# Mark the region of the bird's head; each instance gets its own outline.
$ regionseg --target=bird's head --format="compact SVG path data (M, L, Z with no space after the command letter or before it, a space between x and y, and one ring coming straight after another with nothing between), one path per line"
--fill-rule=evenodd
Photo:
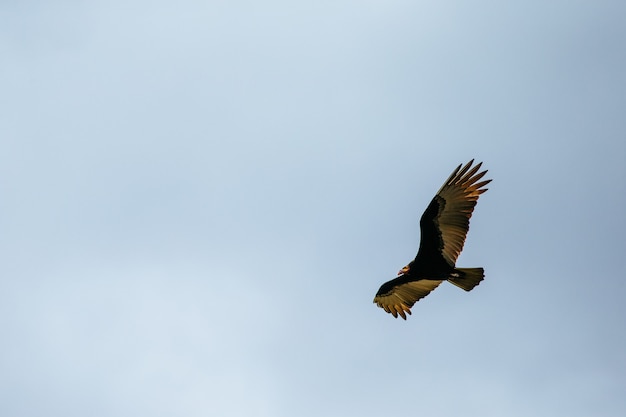
M405 266L398 272L398 276L400 276L406 274L410 271L410 264Z

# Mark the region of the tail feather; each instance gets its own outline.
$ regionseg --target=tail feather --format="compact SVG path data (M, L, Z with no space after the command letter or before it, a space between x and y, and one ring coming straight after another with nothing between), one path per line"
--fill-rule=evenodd
M459 276L448 279L449 282L466 291L471 291L475 287L483 280L484 276L484 268L456 268L455 272L459 273Z

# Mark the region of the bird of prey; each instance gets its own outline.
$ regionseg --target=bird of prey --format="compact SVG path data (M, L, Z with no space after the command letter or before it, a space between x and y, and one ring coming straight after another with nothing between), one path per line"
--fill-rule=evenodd
M491 180L480 181L488 171L478 172L483 162L472 167L473 159L464 166L459 165L452 173L432 200L420 219L421 239L419 249L416 258L398 272L398 277L383 284L378 291L373 301L380 307L397 318L399 314L406 321L406 314L411 314L410 308L419 300L426 296L445 280L467 291L471 290L484 279L484 268L458 268L454 265L464 245L469 226L469 221L479 196L488 189L484 188Z

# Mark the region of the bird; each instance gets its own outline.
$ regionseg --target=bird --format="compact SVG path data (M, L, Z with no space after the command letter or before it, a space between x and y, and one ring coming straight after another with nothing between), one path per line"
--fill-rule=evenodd
M397 277L383 284L377 292L373 302L396 318L399 316L406 320L406 316L411 314L411 309L417 301L426 296L445 280L469 292L484 279L484 268L456 268L456 261L463 248L469 228L469 222L480 195L487 191L486 186L492 179L480 181L488 171L479 172L482 162L472 167L474 158L465 165L461 164L455 169L436 194L422 215L420 221L421 240L416 257L399 271Z

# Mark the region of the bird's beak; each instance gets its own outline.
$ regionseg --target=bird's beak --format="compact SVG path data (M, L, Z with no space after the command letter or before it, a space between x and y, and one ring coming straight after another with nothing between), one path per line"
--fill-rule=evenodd
M398 272L398 276L408 273L410 268L409 268L408 264L407 266L405 266Z

